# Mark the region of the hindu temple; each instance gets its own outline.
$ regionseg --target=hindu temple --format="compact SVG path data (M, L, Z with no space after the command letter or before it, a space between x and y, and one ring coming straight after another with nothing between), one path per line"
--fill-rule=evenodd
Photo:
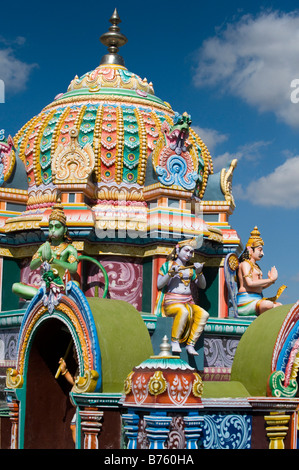
M244 244L228 220L236 207L233 192L233 175L237 168L236 159L219 172L214 172L212 158L206 145L195 131L188 110L173 110L171 105L155 94L153 84L127 69L123 53L127 39L121 32L119 15L115 9L107 32L101 36L103 55L99 65L82 76L71 79L68 88L31 119L13 137L0 132L0 449L209 449L296 449L298 432L299 303L279 306L258 315L239 315L236 303L237 272ZM176 248L177 257L192 240L197 240L192 249L192 267L183 260L176 285L175 274L167 269L164 274L172 279L174 295L186 295L177 290L179 281L192 300L188 304L190 314L196 304L207 313L203 330L193 345L196 351L191 355L183 345L179 354L172 349L174 316L156 315L156 307L163 267ZM193 281L205 277L200 290L189 283L188 269Z

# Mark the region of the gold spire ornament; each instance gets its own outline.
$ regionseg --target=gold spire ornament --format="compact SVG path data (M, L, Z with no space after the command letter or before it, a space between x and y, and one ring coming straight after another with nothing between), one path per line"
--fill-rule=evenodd
M264 244L264 242L260 235L260 233L257 227L258 226L255 226L251 233L247 243L246 245L247 249L249 247L255 248L259 246L263 246Z

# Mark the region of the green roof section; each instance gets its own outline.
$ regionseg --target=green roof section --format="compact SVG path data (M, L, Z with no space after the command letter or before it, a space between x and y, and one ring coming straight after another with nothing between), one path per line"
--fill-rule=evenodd
M204 382L202 398L205 399L209 398L214 399L218 398L220 399L227 398L225 399L234 398L246 398L250 396L249 392L241 382L235 381L222 381L224 382L216 381L208 381Z
M102 393L120 393L123 391L124 381L133 368L141 363L153 355L153 350L148 330L139 312L130 304L124 301L118 300L87 297L87 299L93 315L96 327L100 347L102 368Z
M264 313L255 319L247 329L241 339L237 348L232 367L231 374L231 380L241 382L248 391L251 396L267 396L267 383L271 370L271 363L276 340L286 316L293 304L287 304L270 310Z
M152 102L165 108L168 112L172 111L169 105L166 104L163 100L156 96L146 93L143 95L134 90L117 88L112 88L104 87L96 91L91 89L83 88L68 91L58 98L57 100L59 103L65 99L70 98L75 99L79 97L85 97L86 99L93 98L101 99L101 96L106 96L108 95L125 98L128 97L138 98L142 103L144 100L144 107L150 106ZM55 100L51 105L55 104Z

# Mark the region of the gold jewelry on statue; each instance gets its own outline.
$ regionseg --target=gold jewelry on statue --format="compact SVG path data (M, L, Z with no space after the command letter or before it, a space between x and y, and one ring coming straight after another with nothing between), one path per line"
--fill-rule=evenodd
M185 278L183 277L183 273L181 272L178 273L181 280L185 286L188 286L190 284L192 277L192 269L189 269L189 274L188 278Z
M65 371L60 374L64 376L68 371L68 369L65 370Z
M68 259L68 262L71 263L78 261L77 260L77 258L72 254L71 254Z
M59 245L55 246L54 245L50 245L52 251L56 254L56 258L59 259L61 254L69 245L68 243L64 242Z
M247 259L243 261L247 262L250 266L251 268L249 273L248 274L243 276L244 278L248 277L252 278L252 274L254 269L256 269L256 271L258 271L259 276L262 277L262 271L260 267L259 267L257 263L253 263L249 260Z

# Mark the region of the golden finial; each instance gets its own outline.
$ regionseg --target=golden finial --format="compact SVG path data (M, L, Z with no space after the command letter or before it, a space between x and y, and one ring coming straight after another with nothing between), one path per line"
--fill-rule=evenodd
M102 44L106 45L108 49L108 54L104 55L99 65L108 64L115 64L125 66L124 60L118 53L119 48L126 44L127 40L126 36L121 33L118 25L121 21L118 14L117 9L115 9L113 14L109 21L112 25L107 33L103 34L100 38Z
M172 353L170 344L169 344L167 336L165 335L162 340L162 342L160 345L160 351L159 356L162 357L167 357L172 356Z

